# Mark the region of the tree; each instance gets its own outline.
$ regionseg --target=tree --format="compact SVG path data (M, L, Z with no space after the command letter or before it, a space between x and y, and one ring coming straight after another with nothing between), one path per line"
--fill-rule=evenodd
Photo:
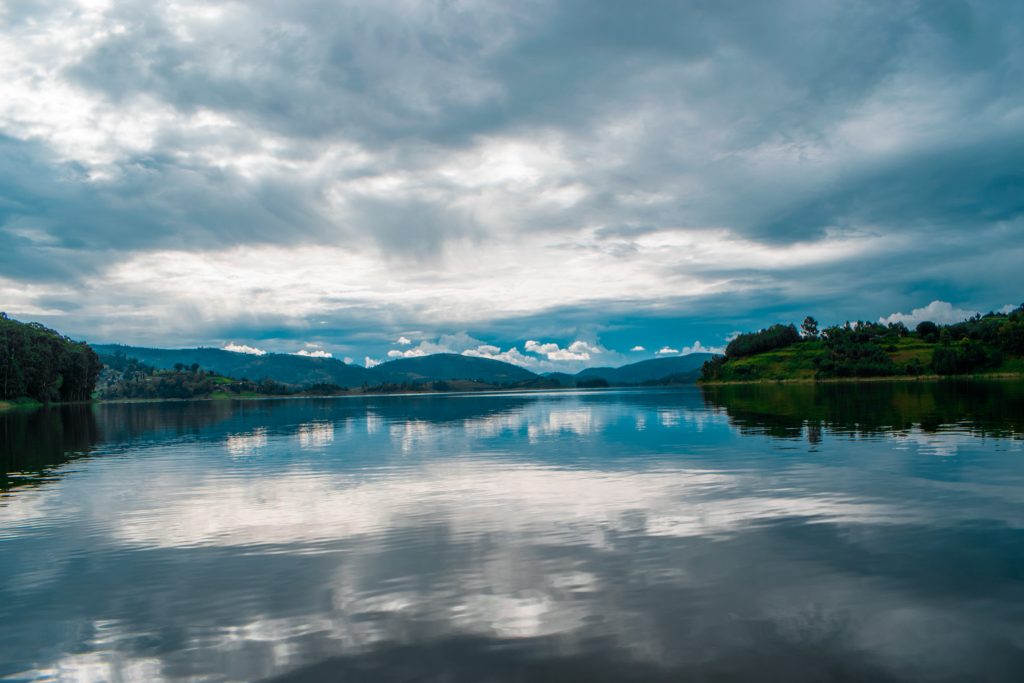
M733 339L726 347L726 356L730 358L736 358L748 356L788 346L799 342L802 338L793 324L787 325L776 324L756 332L742 334Z
M75 342L38 323L21 323L5 316L0 316L0 399L27 397L41 402L86 400L90 398L100 369L99 359L89 346L81 342Z
M818 335L818 322L811 316L806 316L801 326L801 330L805 338L810 339L817 339Z
M938 339L939 333L938 325L931 321L922 321L916 326L915 330L917 334L922 340L934 342Z

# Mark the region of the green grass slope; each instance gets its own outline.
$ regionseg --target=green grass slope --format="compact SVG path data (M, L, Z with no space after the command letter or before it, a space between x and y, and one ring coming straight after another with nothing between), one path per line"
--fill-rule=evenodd
M714 382L737 382L799 380L810 381L821 378L817 368L828 352L822 340L800 342L787 347L741 358L729 359L719 370ZM893 340L881 348L885 353L902 372L889 376L900 377L935 374L929 370L937 343L930 343L914 337L906 337ZM1017 356L1006 356L999 366L970 374L984 375L1015 374L1024 373L1024 359ZM904 370L909 367L919 367L921 371L909 372Z

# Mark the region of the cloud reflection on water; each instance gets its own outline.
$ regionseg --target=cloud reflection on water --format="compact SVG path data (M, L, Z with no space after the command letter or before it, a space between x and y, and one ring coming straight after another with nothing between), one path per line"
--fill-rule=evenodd
M406 657L451 680L479 680L497 672L473 663L511 656L508 672L555 661L594 680L679 678L732 672L732 679L771 674L793 680L817 680L837 671L872 679L961 677L987 671L995 681L1018 659L1022 590L1008 568L1023 559L1024 499L1020 464L1006 456L1021 440L919 428L852 436L821 425L817 443L806 443L809 422L801 423L798 440L753 432L722 408L705 405L696 392L638 394L455 398L257 403L182 437L98 446L97 454L46 485L20 491L0 505L0 527L11 553L1 597L0 617L21 619L22 628L2 653L30 653L39 680L251 680L294 671L295 680L332 680L303 667L394 675L395 658ZM57 627L76 633L44 653L37 646ZM936 443L953 444L943 458L934 458Z

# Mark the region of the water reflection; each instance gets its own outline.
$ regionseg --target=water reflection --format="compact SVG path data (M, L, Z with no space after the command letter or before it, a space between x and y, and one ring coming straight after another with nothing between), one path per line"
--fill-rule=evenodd
M948 380L936 382L880 382L851 385L847 383L761 384L702 387L707 406L725 410L739 430L785 438L800 438L808 426L816 431L806 433L809 441L819 440L822 428L848 435L889 434L917 429L929 433L960 428L976 435L1017 436L1024 434L1024 382L972 380Z
M75 405L33 410L20 410L0 412L0 494L16 486L32 485L45 481L49 472L54 468L89 453L99 439L99 431L92 411L88 406Z
M12 485L0 503L0 622L0 673L16 680L448 680L1015 680L1024 663L1024 482L1018 387L956 389L919 384L856 392L808 387L731 387L681 391L305 400L98 406L96 410L45 417L22 415L5 428L5 463L31 463L46 475L30 487ZM56 441L42 433L86 435Z

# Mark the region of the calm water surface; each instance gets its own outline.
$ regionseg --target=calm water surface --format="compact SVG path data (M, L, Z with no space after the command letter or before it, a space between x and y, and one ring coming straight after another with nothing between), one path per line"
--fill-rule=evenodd
M355 681L784 680L1024 681L1024 385L1009 383L913 383L570 393L103 405L0 415L0 679L91 681Z

